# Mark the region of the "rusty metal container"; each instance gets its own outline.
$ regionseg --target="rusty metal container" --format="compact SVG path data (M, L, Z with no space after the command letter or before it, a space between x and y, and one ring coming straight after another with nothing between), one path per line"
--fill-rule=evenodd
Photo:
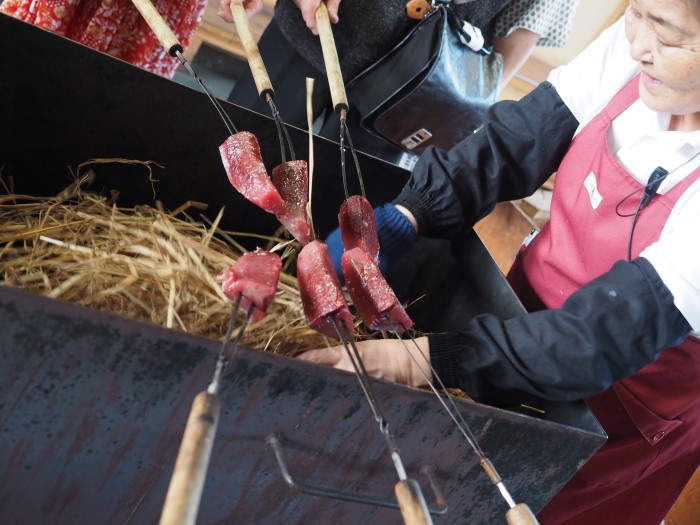
M157 524L192 399L209 383L219 343L11 289L0 287L0 517L3 524ZM17 194L53 195L68 185L67 168L92 158L151 159L167 166L154 185L117 167L100 170L96 189L118 189L122 206L152 202L155 195L169 209L191 199L208 203L213 214L226 205L225 227L264 233L277 228L276 220L239 197L227 181L217 150L228 134L205 95L1 14L0 41L4 61L0 84L0 163L5 178L12 177ZM197 523L204 524L400 524L400 513L391 507L396 476L381 436L353 375L242 347L229 370L221 396L223 409ZM514 497L537 512L606 440L601 428L582 403L553 404L534 399L527 402L543 413L515 405L498 407L458 401L459 408ZM430 393L377 381L376 389L410 476L420 482L437 523L505 524L506 503L479 467L477 458ZM472 233L454 242L422 241L392 283L401 298L427 294L420 306L408 311L420 330L456 328L475 313L488 312L505 318L523 314L522 308L476 235ZM320 138L316 142L316 195L325 195L314 207L314 217L322 236L334 226L342 196L338 145ZM405 170L360 154L368 197L375 205L392 199L407 178ZM272 119L223 103L238 128L252 131L259 139L266 164L279 164L277 133ZM285 482L269 440L272 435L281 441L290 473L298 484L351 495L346 500L299 492ZM446 510L436 504L422 467L430 467L447 502ZM307 137L302 130L291 130L297 152L306 151ZM348 501L359 494L374 503Z

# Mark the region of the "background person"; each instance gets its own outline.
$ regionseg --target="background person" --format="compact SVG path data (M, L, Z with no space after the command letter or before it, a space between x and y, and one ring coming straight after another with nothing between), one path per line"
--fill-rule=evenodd
M278 0L273 17L257 44L275 92L284 94L284 104L277 105L284 122L302 129L307 127L305 77L315 78L313 102L315 116L323 115L326 119L317 134L338 141L339 133L337 118L334 114L314 15L321 0ZM535 46L560 47L565 44L579 0L475 0L462 4L450 4L450 9L483 30L487 42L492 41L495 49L503 54L504 64L501 88L507 83L532 53ZM327 4L342 73L346 82L391 50L396 43L418 23L406 15L406 0L329 0ZM401 157L403 152L361 128L358 114L351 105L347 120L355 147L362 151L394 161ZM269 111L267 104L260 100L250 71L246 70L237 81L229 97L229 101L264 114ZM262 0L220 0L218 15L231 23L230 5L232 1L243 4L250 17L262 10Z

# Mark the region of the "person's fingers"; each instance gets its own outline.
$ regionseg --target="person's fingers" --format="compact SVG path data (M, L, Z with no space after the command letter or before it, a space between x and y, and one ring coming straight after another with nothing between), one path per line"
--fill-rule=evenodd
M229 23L233 23L233 18L231 12L230 5L232 0L219 0L217 15Z
M250 18L261 11L263 8L263 0L220 0L218 8L217 15L226 21L232 23L234 22L231 10L231 4L243 5L245 11L248 18Z
M341 0L326 0L326 6L328 10L330 22L334 24L338 23L339 19L338 14L339 5Z
M243 3L245 7L246 13L249 18L262 11L263 7L263 0L244 0Z
M326 348L307 351L297 356L298 359L309 362L321 365L334 367L339 364L343 358L344 354L339 347L335 347L331 348Z
M318 35L318 27L316 19L316 12L321 2L320 0L307 0L302 2L301 8L302 16L306 24L309 29L314 35Z

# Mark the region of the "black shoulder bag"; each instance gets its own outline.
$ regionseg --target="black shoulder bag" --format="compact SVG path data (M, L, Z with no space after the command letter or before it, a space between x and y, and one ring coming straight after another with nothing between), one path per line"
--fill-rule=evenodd
M347 92L350 103L359 111L363 128L404 150L419 154L430 145L448 149L480 127L486 109L495 102L502 73L503 59L501 55L482 45L475 45L477 39L469 30L473 26L465 25L445 4L437 3L421 21L386 55L348 82Z

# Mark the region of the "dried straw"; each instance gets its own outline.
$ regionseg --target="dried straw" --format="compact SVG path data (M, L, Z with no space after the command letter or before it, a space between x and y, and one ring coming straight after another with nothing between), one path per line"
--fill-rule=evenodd
M181 219L164 211L145 206L129 209L120 208L99 197L79 192L71 201L15 195L0 196L0 285L17 287L53 298L210 338L222 339L232 310L231 302L224 296L216 277L233 264L245 250L233 240L235 234L221 235L217 226L222 214L209 226L184 215L188 209L204 207L198 203L187 203L173 212L186 217ZM296 279L283 270L275 300L262 320L247 327L243 341L248 347L289 355L328 344L325 337L308 327L304 316Z

